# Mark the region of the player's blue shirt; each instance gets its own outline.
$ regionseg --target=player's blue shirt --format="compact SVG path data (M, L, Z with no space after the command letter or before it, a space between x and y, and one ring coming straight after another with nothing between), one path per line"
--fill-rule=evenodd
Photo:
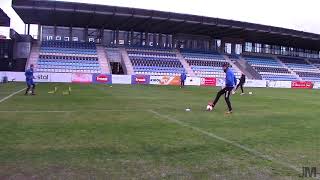
M34 78L33 73L33 69L29 68L31 69L28 69L25 71L26 81L33 80L33 76Z
M225 78L226 87L233 87L237 84L237 80L233 72L229 67L226 72L226 80Z
M181 73L181 77L180 75L181 81L185 81L186 79L186 74L185 73Z

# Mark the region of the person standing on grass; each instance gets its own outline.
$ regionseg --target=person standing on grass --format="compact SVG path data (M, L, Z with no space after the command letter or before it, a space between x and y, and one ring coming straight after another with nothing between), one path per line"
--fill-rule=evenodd
M28 95L28 93L31 87L32 95L35 95L35 84L33 80L34 78L33 74L34 70L34 66L35 65L31 64L29 69L26 70L25 73L27 88L25 94L26 95Z
M243 92L239 95L244 95L243 85L244 85L246 80L246 76L242 73L240 78L239 81L240 79L239 83L236 88L234 92L233 93L234 95L239 87L241 88L241 92Z
M230 69L228 64L224 64L223 66L223 70L226 74L225 81L225 87L218 92L216 96L216 97L212 103L210 101L209 103L210 107L211 105L213 110L215 106L219 100L219 99L224 93L225 97L225 100L227 104L228 108L228 112L227 110L226 114L231 114L232 112L232 108L230 100L230 96L233 89L237 83L237 80L232 70Z
M181 84L180 83L180 88L184 87L186 78L186 75L183 71L180 76L180 80Z

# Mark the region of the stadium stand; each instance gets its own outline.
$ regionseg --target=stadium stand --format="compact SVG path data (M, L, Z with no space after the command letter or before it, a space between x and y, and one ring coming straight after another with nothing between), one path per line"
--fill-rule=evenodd
M232 62L238 61L239 59L239 55L233 54L229 54L228 57Z
M183 72L185 72L185 70L180 62L177 57L175 51L171 49L143 48L139 47L141 48L128 48L127 51L129 57L133 66L134 73L138 74L159 75L179 75Z
M313 65L319 69L320 69L320 59L310 59L308 60L310 63L311 64Z
M40 48L40 53L36 68L37 72L72 72L95 73L100 73L101 71L97 55L96 46L94 43L82 42L77 42L55 41L43 41Z
M291 80L297 80L297 77L288 70L285 66L275 59L274 59L270 57L264 57L256 56L258 57L252 56L243 56L244 59L261 75L263 79L268 80L276 80L280 81Z
M110 72L110 63L123 66L124 74L177 75L184 71L193 76L190 72L198 76L225 77L220 66L225 63L230 63L235 69L238 76L239 69L251 79L282 80L307 80L318 81L320 72L317 60L306 61L302 63L296 61L294 57L307 58L319 58L320 34L303 32L289 29L224 19L150 10L91 4L85 4L73 2L39 1L35 2L29 1L13 0L11 5L26 25L26 33L30 34L30 24L39 24L37 40L64 39L69 39L81 41L95 41L97 46L92 43L60 42L53 41L33 43L27 66L31 63L36 64L36 70L46 72L68 72L105 73ZM275 56L293 56L288 60L281 60ZM113 47L118 50L113 52L106 50L106 47ZM243 55L237 55L221 54L224 52L233 53L237 52ZM180 53L178 48L182 48L184 52ZM90 23L82 19L91 19ZM164 49L173 47L178 49ZM132 46L141 46L136 49ZM48 13L54 18L48 17ZM268 54L271 56L262 58ZM211 32L215 32L213 37Z
M196 75L196 76L203 77L214 77L221 78L225 77L225 74L222 69L222 65L227 63L229 64L223 56L217 53L211 52L204 52L196 51L198 52L192 51L186 51L181 53L184 58L189 64ZM236 77L239 77L241 74L241 72L235 69L234 69Z
M303 80L310 81L320 81L320 73L319 69L315 66L309 63L303 59L299 58L285 57L279 57L280 60L293 71Z

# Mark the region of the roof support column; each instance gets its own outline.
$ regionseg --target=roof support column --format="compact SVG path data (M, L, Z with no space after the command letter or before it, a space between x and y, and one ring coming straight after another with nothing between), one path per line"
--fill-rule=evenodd
M177 46L176 38L174 34L172 36L172 43L171 47L176 48L181 48Z
M235 43L231 43L231 54L235 54L236 50L236 44Z
M242 53L245 52L245 48L246 44L244 41L242 44Z
M130 37L130 32L128 31L126 31L127 36L126 37L125 45L128 46L129 45Z
M165 46L166 48L169 47L169 35L166 35L166 42Z
M100 37L101 41L100 44L104 45L104 28L103 26L100 30Z
M119 29L115 30L115 44L118 45L119 45Z
M24 34L26 34L26 28L27 30L26 25L26 24L24 24Z
M159 44L158 46L160 47L164 47L163 46L162 36L164 35L160 34L159 35L159 42L158 40Z
M255 43L252 43L252 51L250 52L255 52L256 48L255 50Z
M113 30L111 31L112 35L112 43L115 47L116 43L116 39L115 36L116 38L115 31L116 30Z
M140 32L140 44L139 42L140 46L143 46L143 34L144 33Z
M225 42L222 40L221 39L220 51L218 52L223 53L225 52Z
M30 35L30 24L27 24L27 35Z
M87 42L88 42L88 27L85 27L84 32L84 41Z
M42 38L42 31L41 24L38 24L38 30L37 37L38 41L41 41L42 40L41 36Z
M72 30L73 29L72 26L72 24L69 28L69 38L70 36L69 41L73 41L73 37Z
M134 31L132 29L130 33L131 34L130 39L130 45L131 47L134 43Z
M261 51L262 53L266 53L265 44L261 43Z
M146 46L147 46L151 45L149 43L149 33L147 32L145 32L145 38Z
M153 47L156 47L157 45L157 34L155 33L153 33Z
M57 28L55 24L54 26L54 41L56 39L57 33Z

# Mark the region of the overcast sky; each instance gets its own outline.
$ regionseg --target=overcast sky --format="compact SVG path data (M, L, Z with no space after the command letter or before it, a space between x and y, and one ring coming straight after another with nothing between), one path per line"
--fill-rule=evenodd
M319 11L320 5L320 0L242 0L64 0L67 1L111 5L119 6L140 8L191 14L228 19L262 24L288 28L298 30L320 34L320 15ZM0 0L0 7L11 17L11 28L14 28L17 32L22 33L24 32L24 24L11 7L11 0ZM8 30L0 27L0 34L7 34ZM33 33L37 27L32 27Z

